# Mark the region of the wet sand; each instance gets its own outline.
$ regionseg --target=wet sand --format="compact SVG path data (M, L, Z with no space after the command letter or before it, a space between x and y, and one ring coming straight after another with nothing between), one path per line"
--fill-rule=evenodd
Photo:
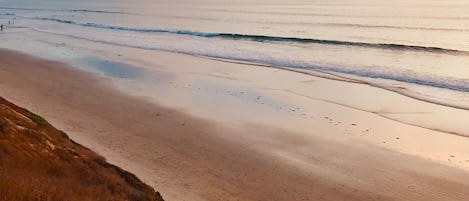
M293 129L286 126L276 126L276 120L250 123L243 122L217 121L192 114L189 108L171 108L154 102L145 97L131 96L115 89L112 79L87 72L80 71L57 62L47 61L2 49L0 56L0 95L15 103L41 115L57 127L68 133L73 139L105 156L109 161L134 173L160 191L165 200L466 200L469 195L469 176L468 171L433 162L420 157L407 155L400 152L356 140L344 140L328 134L337 132L331 127ZM381 124L382 128L395 126L397 131L404 129L439 136L445 134L373 116L354 112L344 117L351 122L370 122L370 118ZM411 146L424 138L416 134L406 139L407 135L390 130L380 129L375 140ZM452 135L438 145L435 150L454 149L466 154L467 149L458 148L458 138ZM327 109L333 114L337 113L339 106L332 104ZM243 72L228 75L243 81ZM312 121L330 121L320 116ZM310 135L304 134L305 129L318 134ZM231 115L220 109L219 116ZM182 60L189 56L173 56ZM202 70L198 73L208 73Z

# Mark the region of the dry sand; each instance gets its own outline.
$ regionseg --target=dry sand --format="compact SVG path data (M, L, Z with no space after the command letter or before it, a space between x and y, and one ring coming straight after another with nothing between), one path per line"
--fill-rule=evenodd
M182 109L168 108L142 98L128 95L116 90L110 79L90 73L79 71L56 62L41 60L13 52L2 50L0 54L0 95L15 103L43 116L59 128L64 130L75 140L105 156L109 161L133 172L160 191L166 200L361 200L466 200L469 196L469 175L467 171L432 162L421 157L412 156L354 140L335 140L331 137L301 134L301 129L297 130L286 127L270 125L263 123L223 125L219 122L194 116ZM412 126L409 131L426 132L435 135L445 134ZM377 122L388 121L392 124L399 124L396 128L411 126L384 119ZM373 118L361 115L347 117L353 120ZM395 136L391 129L380 136ZM455 139L442 142L448 145L457 144ZM411 144L420 139L417 135ZM336 106L330 106L333 114ZM318 128L321 132L325 132L324 128ZM243 77L241 72L237 78ZM320 133L325 136L329 133Z

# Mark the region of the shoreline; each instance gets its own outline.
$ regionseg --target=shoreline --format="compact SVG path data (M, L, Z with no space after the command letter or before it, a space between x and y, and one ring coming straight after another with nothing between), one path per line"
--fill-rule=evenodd
M410 93L406 93L407 88L395 88L374 83L366 80L366 79L370 80L372 78L365 77L361 78L357 75L348 74L337 72L328 72L320 70L315 69L303 70L300 68L289 67L285 67L278 65L258 63L254 62L239 60L235 60L213 57L204 56L181 52L141 47L138 47L130 45L119 44L119 45L109 42L103 41L93 40L83 37L74 36L52 32L45 31L32 28L27 28L34 31L64 37L98 43L108 45L113 45L120 46L128 48L136 48L145 50L150 51L157 51L166 52L174 54L179 54L187 56L191 56L201 58L210 59L216 61L228 62L246 65L250 65L262 67L275 68L295 72L326 79L349 82L354 83L359 83L364 84L392 92L417 100L429 103L451 108L464 110L469 112L469 106L463 106L451 103L445 103L440 100L432 100L423 98L424 95L419 96L417 92ZM441 89L452 90L440 87L435 87ZM414 85L414 83L405 83L410 85ZM424 86L431 88L436 86ZM324 74L329 76L323 76L319 74ZM387 80L393 82L397 80ZM459 135L464 136L464 133ZM22 26L17 28L23 28Z
M238 64L249 65L259 67L274 68L294 72L312 76L332 80L360 84L364 84L373 87L379 88L385 90L414 99L420 101L451 108L464 110L469 111L469 107L465 107L456 105L448 104L437 101L434 101L422 98L414 94L414 95L410 93L406 93L390 87L383 86L359 79L351 78L349 74L348 77L345 75L341 75L341 73L327 72L319 70L310 69L306 70L290 67L286 67L266 64L258 63L254 63L242 61L225 59L215 58L211 57L195 56L197 57L219 61ZM184 54L190 56L194 56L196 55ZM465 135L460 134L464 137Z
M46 34L32 32L30 33L21 33L27 36L19 36L7 35L6 42L3 47L13 48L14 50L37 56L51 60L57 60L79 67L87 64L77 60L83 60L83 53L86 57L97 56L110 60L134 65L139 68L150 69L177 75L178 72L191 73L191 72L172 65L190 65L190 62L172 61L165 59L158 61L159 58L164 57L179 59L179 56L198 63L201 57L167 52L152 51L143 49L119 46L119 52L114 53L113 51L116 46L100 42L96 43L85 40L56 35L52 38ZM423 105L419 99L414 97L408 98L416 101L411 101L405 100L409 95L399 93L392 90L384 89L378 86L366 85L377 89L374 93L378 93L391 98L402 96L407 96L398 100L399 104L393 104L391 111L380 111L380 105L389 106L393 102L381 99L377 101L383 101L382 105L373 104L373 107L368 107L365 103L371 101L361 100L358 102L351 102L350 106L374 113L381 113L388 118L408 124L443 132L465 136L469 129L465 122L458 120L454 117L468 115L468 111L444 106L431 102L424 101ZM400 113L401 110L406 112L416 110L424 111L428 113L436 113L421 117L415 114L411 119L406 116L389 114L395 112ZM45 48L55 48L67 53L63 55L52 54L34 51L36 45ZM208 66L216 65L226 65L231 67L248 66L250 64L219 62L221 61L206 62ZM37 38L37 40L30 40L31 44L25 44L21 42L25 38ZM331 100L331 97L322 97L322 94L317 95L313 94L302 94ZM356 90L361 87L350 87L344 85L349 90ZM176 73L174 70L165 68L165 66L177 67ZM397 95L381 93L381 89L395 94ZM335 98L335 102L344 103L343 98L339 99ZM223 73L211 73L211 75L224 76ZM407 105L417 106L416 108L404 106ZM170 105L173 107L180 107L180 105ZM133 94L139 96L146 96L141 94ZM165 104L170 101L164 100ZM203 71L208 71L204 67Z
M248 65L259 67L271 68L294 72L311 76L335 81L351 83L358 84L362 84L396 93L396 94L408 97L416 100L445 107L464 110L469 112L469 108L456 106L452 105L448 105L437 101L428 101L430 100L420 98L417 96L395 90L391 88L378 85L368 82L357 79L349 78L345 76L338 75L333 73L314 70L304 70L286 67L264 64L253 63L233 60L220 59L216 58L206 57L199 57L201 58L224 62L237 64ZM372 113L384 118L411 126L419 127L425 129L435 131L466 138L469 137L469 133L467 134L449 131L441 129L423 126L418 124L414 124L403 121L389 117L380 113L371 111L348 105L342 104L338 102L333 102L325 100L317 99L323 101L328 102L342 106L365 112ZM193 56L192 54L187 56Z
M294 100L303 106L318 104L333 115L334 120L326 120L317 114L313 119L314 126L302 127L301 123L296 124L300 128L278 127L273 125L286 119L273 118L268 121L249 122L215 121L192 115L189 107L169 107L157 104L142 96L125 94L116 87L133 81L125 81L116 85L113 79L74 69L63 64L30 57L23 54L1 50L0 56L4 62L0 65L0 91L1 95L38 113L69 134L71 138L105 156L111 162L131 171L160 191L166 200L218 200L223 199L262 200L281 199L310 200L320 198L327 200L345 199L354 200L368 200L381 198L385 200L405 199L416 200L440 199L451 200L464 200L469 194L469 175L466 171L435 163L422 158L399 153L394 149L387 150L372 144L364 143L357 138L338 135L335 127L328 125L336 123L336 118L351 120L359 125L347 125L351 132L362 132L356 128L367 122L384 123L380 118L305 99L288 96L284 100ZM228 66L220 75L237 78L233 80L216 78L217 83L231 82L263 88L249 79L256 74L276 73L274 69L249 71L240 65L234 74L227 70L234 66ZM186 76L195 76L173 59L188 57L176 55L166 59L179 68L171 69L172 85L162 85L172 90L195 90L199 94L197 88L187 89ZM389 144L396 143L412 143L407 135L399 135L402 139L390 141L394 136L377 129L377 140L385 137ZM207 73L205 68L214 68L213 64L197 60L195 65L199 74ZM259 108L254 111L267 111L254 99L254 103L241 99L248 106L239 108L243 110ZM459 147L452 137L442 136L447 142L442 142L441 146L450 144L452 149ZM412 131L425 132L417 128L390 123L397 128ZM301 114L287 112L292 123L301 119ZM263 96L282 97L284 93L271 92L264 88L268 92ZM228 110L217 112L222 115L241 115ZM436 137L442 137L438 132L429 132ZM302 76L279 72L284 76ZM413 140L422 140L421 136L415 135ZM166 93L158 89L158 95L162 96ZM325 85L338 84L328 80ZM314 132L310 134L301 133L302 130ZM344 111L344 117L335 117ZM218 96L207 93L216 100ZM323 82L315 78L312 82ZM163 70L164 65L157 65ZM276 112L267 114L284 114ZM438 146L431 147L439 150Z

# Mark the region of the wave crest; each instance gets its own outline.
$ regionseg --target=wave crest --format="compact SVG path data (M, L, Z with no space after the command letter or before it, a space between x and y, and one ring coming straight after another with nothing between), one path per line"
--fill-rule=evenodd
M219 33L201 32L186 30L163 29L143 28L138 28L119 26L91 23L83 23L52 18L37 17L32 19L41 20L52 21L87 27L116 30L139 32L167 33L172 34L190 35L200 37L220 38L238 40L247 40L261 42L283 42L306 43L311 43L331 45L352 46L383 49L406 51L419 51L450 54L465 54L469 55L468 51L428 46L408 45L404 44L382 43L372 43L348 41L331 40L308 38L286 37L277 36L257 35L230 33Z

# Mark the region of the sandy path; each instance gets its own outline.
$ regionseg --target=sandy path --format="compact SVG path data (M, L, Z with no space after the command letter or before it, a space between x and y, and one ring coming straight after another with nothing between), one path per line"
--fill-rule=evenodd
M45 117L55 125L68 133L72 138L104 155L110 161L135 173L145 181L157 188L167 200L466 200L469 195L469 174L464 171L429 162L425 160L358 143L345 143L315 136L303 138L288 131L255 125L248 125L234 129L227 129L222 125L188 115L181 111L166 108L135 97L128 96L112 89L105 78L67 68L59 63L41 60L8 51L0 51L0 95ZM302 158L293 158L292 152L297 153ZM268 153L258 150L272 150Z

